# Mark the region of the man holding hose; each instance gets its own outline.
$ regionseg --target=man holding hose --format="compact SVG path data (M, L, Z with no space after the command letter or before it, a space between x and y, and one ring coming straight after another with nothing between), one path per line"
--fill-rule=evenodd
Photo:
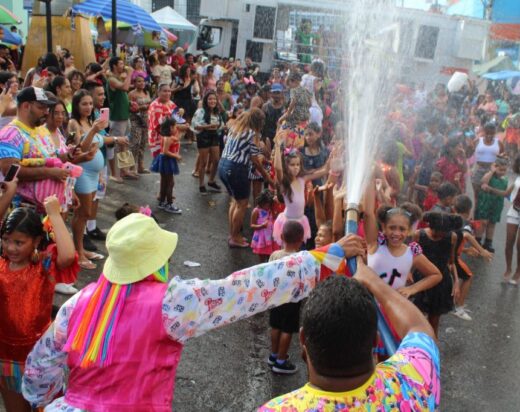
M300 330L300 341L302 348L302 355L308 366L309 382L301 388L272 400L258 410L262 412L311 410L316 412L377 410L414 411L434 411L438 409L440 397L440 367L439 354L432 329L426 319L413 304L390 287L358 258L356 274L352 280L342 276L333 276L318 285L311 293L302 313L302 326ZM376 298L402 340L397 352L385 362L376 365L372 352L377 334L377 323L376 306L372 295Z

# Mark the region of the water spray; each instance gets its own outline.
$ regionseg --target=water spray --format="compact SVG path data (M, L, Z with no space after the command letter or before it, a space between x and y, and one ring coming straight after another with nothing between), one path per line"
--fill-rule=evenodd
M345 234L356 234L358 229L359 209L363 193L369 182L371 168L381 140L385 133L383 120L387 115L399 76L401 59L399 57L401 35L394 0L357 0L349 11L348 20L345 25L345 53L348 64L343 75L344 91L347 103L344 117L346 124L344 135L346 149L345 168L345 176L348 207L347 208ZM378 306L378 327L380 335L388 354L392 355L397 347L393 334ZM356 272L356 258L350 258L347 262L351 275Z
M381 339L388 354L391 355L395 353L398 345L394 338L393 334L386 320L379 307L376 302L377 312L377 319L378 329ZM354 203L350 203L347 205L346 216L346 225L345 230L346 234L357 234L359 215L359 205ZM347 260L347 265L351 274L354 275L357 270L357 266L356 257L352 257Z

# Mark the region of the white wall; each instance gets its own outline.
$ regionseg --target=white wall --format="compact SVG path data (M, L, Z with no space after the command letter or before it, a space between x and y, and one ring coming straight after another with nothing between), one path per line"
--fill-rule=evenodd
M476 49L480 48L482 52L482 59L487 37L487 23L473 20L466 19L466 24L475 25L473 33L467 32L465 37L473 37L469 43L464 44L464 39L459 28L461 18L452 17L413 10L400 9L400 17L404 17L413 21L413 33L412 46L407 56L403 60L403 72L408 80L418 82L425 82L428 86L440 81L446 82L452 76L441 72L444 67L457 68L470 70L473 64L473 59L479 58ZM436 26L440 29L433 61L422 61L414 57L415 45L420 25ZM474 50L462 50L471 46ZM480 45L477 41L480 36ZM474 57L472 58L461 58L463 57Z

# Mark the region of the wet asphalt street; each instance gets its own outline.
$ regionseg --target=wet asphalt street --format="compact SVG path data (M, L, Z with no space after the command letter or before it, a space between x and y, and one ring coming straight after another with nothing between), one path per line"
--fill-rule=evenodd
M497 251L494 261L488 264L480 260L467 260L475 273L473 286L467 303L474 321L462 321L449 313L441 319L440 338L442 380L441 411L520 411L520 304L520 289L500 282L504 267L503 245L505 236L505 224L500 224L497 230L495 244ZM288 377L272 375L265 362L269 352L268 319L265 313L255 317L214 331L187 343L177 373L173 410L185 412L214 411L251 411L274 396L293 390L306 382L305 366L300 359L297 341L293 340L291 358L300 368L296 375ZM256 263L256 258L250 250L229 249L226 242L228 197L225 193L200 196L198 192L198 181L190 175L196 151L195 146L182 146L181 174L176 177L176 193L178 206L183 210L182 215L170 215L160 211L155 212L162 226L179 234L179 243L172 260L170 273L188 278L197 277L221 278L236 270ZM122 186L111 182L108 198L101 203L97 224L106 231L115 220L113 213L125 200L139 205L151 204L153 210L159 182L157 175L145 175L137 182L126 182ZM82 271L77 285L82 286L97 279L98 272ZM200 267L190 268L183 265L186 260L202 263ZM250 239L250 231L248 227L245 233ZM56 302L64 302L60 296Z

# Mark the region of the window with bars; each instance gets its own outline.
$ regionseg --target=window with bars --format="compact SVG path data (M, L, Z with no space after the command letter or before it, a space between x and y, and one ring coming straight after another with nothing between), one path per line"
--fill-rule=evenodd
M273 7L257 6L254 24L254 37L264 39L273 39L274 35L274 27L276 16L276 8Z
M187 0L187 9L186 18L191 22L196 25L198 25L201 19L200 12L201 0Z
M167 6L174 8L174 0L152 0L152 12L154 12L163 8Z
M439 32L440 31L439 27L423 25L420 25L415 50L415 57L429 60L433 60L435 56L435 52L438 40Z

